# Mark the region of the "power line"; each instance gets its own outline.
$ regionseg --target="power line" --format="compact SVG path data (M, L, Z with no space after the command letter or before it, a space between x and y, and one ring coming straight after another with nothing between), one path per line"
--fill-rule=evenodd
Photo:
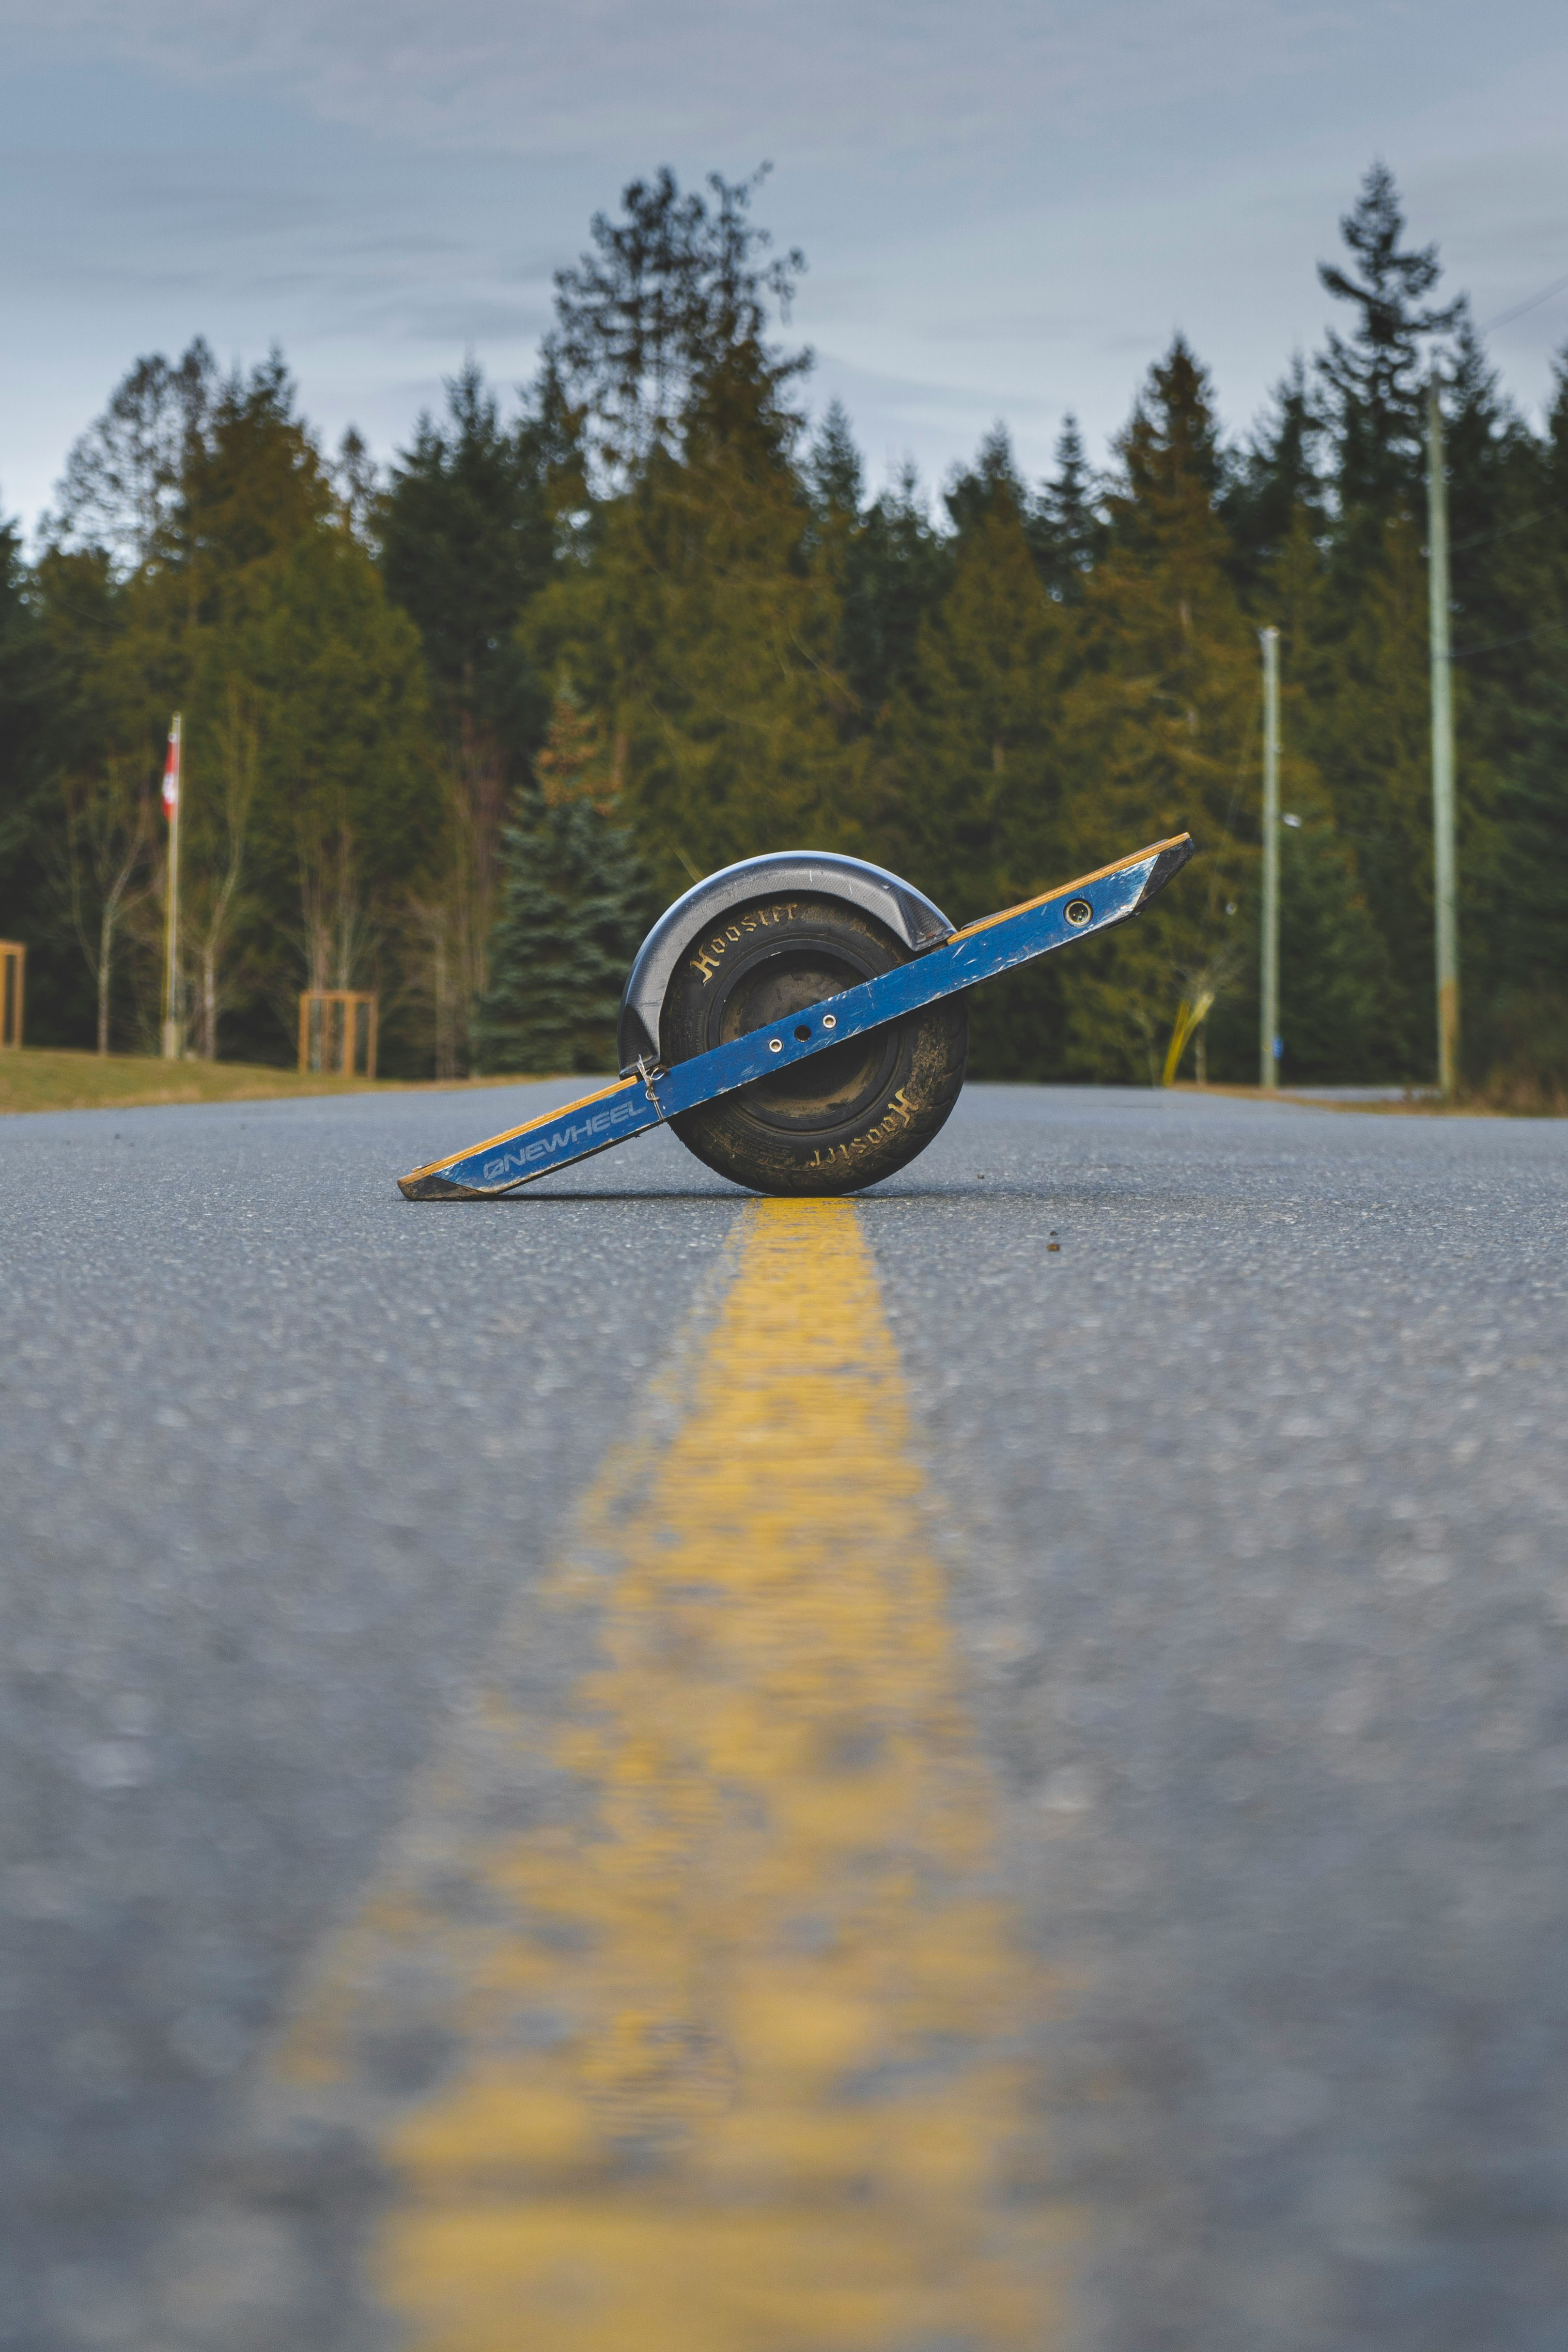
M1450 552L1455 553L1489 542L1568 511L1568 501L1562 501L1490 529L1452 542Z
M1449 656L1450 660L1459 660L1524 643L1547 635L1568 634L1568 629L1562 621L1544 624L1519 634L1453 650Z
M1568 289L1568 276L1563 276L1539 293L1499 314L1478 329L1478 334L1486 334L1524 315L1558 294Z

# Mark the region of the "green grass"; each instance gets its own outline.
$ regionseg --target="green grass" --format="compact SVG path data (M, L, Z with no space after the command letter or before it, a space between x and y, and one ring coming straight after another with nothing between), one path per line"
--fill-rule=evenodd
M191 1060L170 1064L155 1057L25 1047L0 1051L0 1114L68 1109L246 1101L409 1089L408 1082L349 1078L329 1074L308 1074L266 1066ZM432 1081L417 1090L456 1090L476 1083L488 1085L531 1083L528 1077L486 1078L482 1081ZM595 1081L584 1079L584 1090Z

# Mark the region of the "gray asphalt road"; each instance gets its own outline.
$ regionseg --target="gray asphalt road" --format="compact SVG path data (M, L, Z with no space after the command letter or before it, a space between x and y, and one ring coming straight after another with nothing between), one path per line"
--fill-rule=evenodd
M970 1738L984 1760L1007 1906L1042 1993L1018 2063L1044 2155L1011 2193L1068 2252L1033 2315L937 2336L915 2306L879 2336L765 2321L669 2341L740 2347L1004 2344L1090 2352L1555 2352L1568 2338L1568 1495L1564 1321L1568 1125L1362 1115L1128 1093L973 1087L936 1148L858 1208L912 1402ZM243 2191L316 2236L279 2302L243 2230L223 2284L174 2292L171 2252L233 2149L336 1926L355 1914L502 1639L529 1662L522 1712L572 1724L594 1638L545 1596L611 1443L678 1425L667 1369L719 1310L744 1239L745 1202L660 1135L513 1202L408 1208L390 1178L553 1098L504 1092L20 1118L0 1125L0 1486L4 1512L3 2200L9 2221L0 2344L34 2352L435 2347L340 2257L384 2188L343 2165Z

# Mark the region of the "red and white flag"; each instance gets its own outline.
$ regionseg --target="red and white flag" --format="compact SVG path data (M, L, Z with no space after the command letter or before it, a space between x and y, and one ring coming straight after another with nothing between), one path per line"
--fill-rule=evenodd
M181 770L181 717L176 713L172 721L168 740L168 749L162 787L162 797L165 816L173 820L178 808Z

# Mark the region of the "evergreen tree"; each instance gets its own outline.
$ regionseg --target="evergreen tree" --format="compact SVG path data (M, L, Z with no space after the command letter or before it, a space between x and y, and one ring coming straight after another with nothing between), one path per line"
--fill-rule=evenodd
M1339 835L1354 856L1355 871L1387 953L1388 993L1377 1017L1385 1055L1383 1077L1427 1081L1436 1052L1431 975L1433 908L1427 581L1417 528L1401 516L1384 523L1356 598L1353 627L1335 635L1312 663L1314 680L1299 719L1308 752L1323 776Z
M897 686L906 684L912 674L921 624L935 607L950 574L948 550L932 527L912 464L900 468L887 490L867 504L862 461L841 403L834 400L806 453L803 477L814 520L808 545L837 593L839 608L837 666L848 695L842 723L849 734L870 733Z
M1297 718L1305 751L1326 784L1340 840L1353 860L1355 878L1383 944L1386 991L1373 1026L1384 1057L1384 1076L1426 1079L1433 1067L1429 668L1425 559L1426 379L1463 316L1463 304L1429 301L1442 271L1436 247L1407 247L1405 219L1391 173L1376 163L1342 228L1353 268L1321 267L1323 286L1356 312L1350 336L1332 331L1317 367L1317 411L1324 427L1331 501L1321 593L1313 602L1310 633L1296 649L1297 674L1308 688ZM1463 807L1468 833L1461 857L1468 888L1474 888L1484 866L1485 769L1471 743Z
M528 625L537 658L567 667L607 719L616 778L647 860L668 896L716 867L763 849L858 845L855 748L843 740L850 698L834 666L840 613L829 564L806 556L806 509L784 457L716 439L695 441L689 460L656 459L635 489L603 510L594 563L565 576L541 599Z
M626 486L598 504L592 546L537 603L525 629L538 661L576 677L609 730L614 778L650 867L668 895L714 867L766 848L854 845L862 838L857 748L847 740L854 700L836 664L841 611L835 567L794 458L804 421L782 399L798 366L764 340L763 290L777 280L753 267L750 247L760 238L722 193L718 215L690 233L701 269L684 291L678 251L669 305L689 321L679 351L680 414L657 407L657 428ZM625 306L619 293L599 311L567 310L562 341L584 378L601 347L605 430L619 430L638 399L647 415L656 393L628 384L616 336Z
M892 697L879 752L882 820L898 845L890 862L929 891L953 919L963 922L1043 888L1051 877L1062 828L1055 718L1066 652L1065 620L1042 586L1020 510L1021 488L1003 445L993 438L982 454L982 467L949 492L961 518L946 593L922 625L910 678ZM1047 969L990 988L977 995L972 1012L972 1059L978 1075L1053 1076L1059 1064L1055 973Z
M532 403L508 426L476 361L447 383L445 416L421 415L411 447L395 461L379 518L382 564L389 593L419 627L437 723L452 755L483 770L497 803L522 779L547 722L549 699L517 636L519 620L554 569L553 499L562 466L557 404L547 381L536 386Z
M1293 531L1300 529L1315 540L1326 530L1322 483L1317 459L1322 428L1312 404L1305 363L1299 353L1272 395L1269 408L1228 467L1219 507L1234 542L1234 572L1244 591L1258 594L1267 572L1280 558Z
M474 1066L480 1071L547 1073L614 1069L616 1021L626 974L647 925L648 890L632 834L622 823L600 729L564 688L557 694L549 738L536 762L537 782L504 836L505 880L500 915L489 948L489 982L475 1007L472 1043Z
M1022 490L1005 441L994 436L983 446L981 465L950 487L948 499L963 520L954 539L946 593L921 628L913 676L889 709L882 767L910 866L963 921L1028 892L1053 830L1054 793L1050 764L1051 708L1063 655L1063 626L1037 577L1021 510Z
M1105 526L1100 509L1098 486L1089 463L1076 417L1068 415L1055 449L1056 468L1026 519L1029 540L1047 590L1058 602L1075 603L1081 597L1086 581L1105 544Z
M475 997L484 983L486 942L495 919L505 812L523 782L548 721L549 693L520 635L520 622L555 572L562 520L583 502L575 424L548 363L518 415L506 425L475 361L447 384L446 415L421 417L412 447L396 461L378 516L383 572L392 594L420 629L440 751L439 784L445 816L443 854L409 898L410 936L423 977L416 984L429 1014L438 1074L456 1076L463 1062Z
M1568 593L1560 593L1557 605L1560 667L1539 675L1524 753L1508 779L1500 800L1500 919L1506 928L1491 968L1492 986L1477 1018L1470 1015L1470 1059L1483 1070L1493 1066L1559 1097L1568 1092L1568 980L1563 944L1568 923Z
M47 545L30 572L13 563L3 685L10 724L4 730L9 800L6 854L0 856L0 892L16 911L0 916L0 929L27 943L27 1035L36 1044L90 1046L99 1025L97 955L83 957L82 932L100 942L105 908L81 834L72 835L71 812L109 782L114 761L112 698L104 691L105 649L114 643L127 593L104 551L61 551ZM138 779L132 778L123 814L135 825Z
M51 712L62 687L44 630L36 587L24 561L20 530L15 522L0 515L0 935L29 947L27 1030L35 1040L58 1038L63 994L68 1003L74 974L64 958L53 954L44 916L51 882L47 863L55 809L48 772L48 735Z
M955 467L943 492L943 502L953 528L962 536L965 530L984 522L1004 505L1021 518L1026 506L1025 488L1017 468L1006 426L998 421L982 441L974 460L971 466Z
M366 551L375 556L381 552L381 513L383 496L380 469L358 429L350 425L342 436L337 455L327 469L337 501L342 520Z
M915 674L921 627L936 608L952 575L951 544L934 530L914 467L907 463L843 537L834 580L841 609L837 640L840 670L851 698L851 723L861 733L873 730L898 689L909 688Z
M1405 224L1393 174L1380 161L1368 169L1357 204L1340 224L1352 265L1321 264L1320 279L1330 295L1351 305L1357 317L1349 338L1331 330L1318 370L1335 445L1337 498L1343 525L1363 518L1374 528L1394 509L1408 510L1418 498L1423 467L1423 380L1430 345L1451 331L1460 314L1459 304L1437 305L1426 301L1442 272L1436 246L1410 249L1404 245Z
M1180 825L1199 832L1205 860L1138 925L976 1001L976 1067L1021 1075L1144 1077L1158 1070L1177 1001L1216 986L1210 1066L1247 1078L1255 1069L1260 625L1279 629L1284 712L1283 1021L1287 1076L1426 1076L1432 1066L1430 741L1423 428L1426 377L1439 376L1450 478L1466 1058L1546 1096L1563 1083L1568 1017L1560 940L1568 894L1568 379L1541 435L1506 398L1464 304L1439 300L1436 249L1411 245L1391 175L1375 166L1343 225L1347 250L1322 280L1352 316L1318 361L1294 362L1241 447L1222 451L1204 373L1180 340L1152 373L1102 481L1068 418L1047 481L1027 488L999 425L931 512L910 467L869 500L848 420L836 403L808 440L795 400L810 356L774 339L804 259L774 253L751 213L758 183L637 181L558 283L557 325L534 391L509 420L471 363L384 481L354 435L325 461L279 359L222 377L206 347L139 360L71 454L38 562L0 530L0 925L29 940L30 1034L91 1042L98 975L114 1043L150 1039L157 1010L163 829L149 824L170 710L185 718L185 962L198 982L197 1045L287 1056L301 979L374 981L390 1067L460 1069L492 936L501 962L473 1034L491 1061L605 1061L615 993L644 916L630 856L667 897L711 866L766 847L844 846L908 871L956 915L977 914ZM511 808L507 922L497 924L502 814ZM540 681L566 673L585 698L554 709Z
M1108 492L1109 549L1088 582L1079 629L1077 674L1064 698L1060 736L1063 773L1059 843L1068 874L1102 863L1110 843L1138 842L1191 830L1205 852L1200 871L1162 897L1142 920L1075 955L1060 978L1068 1072L1149 1081L1157 1075L1177 1004L1203 982L1224 984L1232 955L1224 908L1240 897L1255 862L1243 812L1259 741L1256 647L1230 578L1229 543L1215 507L1223 469L1207 377L1179 335L1149 380L1118 443L1119 476Z
M840 400L833 399L806 452L804 473L808 496L820 530L826 530L837 525L856 526L860 519L864 503L864 469L847 412Z
M1468 635L1507 620L1500 646L1471 636L1476 650L1461 669L1495 740L1503 738L1496 802L1496 888L1478 956L1489 985L1483 1000L1467 1007L1467 1058L1559 1099L1568 1089L1568 962L1563 952L1568 913L1568 348L1557 359L1544 444L1531 450L1531 504L1516 509L1481 548L1457 552L1455 567L1484 558L1497 585L1467 610ZM1510 485L1516 498L1523 498L1522 464Z
M237 372L224 383L213 407L208 431L195 443L182 488L179 520L188 559L201 567L203 593L208 600L227 591L243 603L244 583L253 566L265 564L317 528L336 518L331 483L312 435L297 410L297 392L280 352L276 349L246 377Z
M1353 853L1337 832L1323 800L1299 770L1286 775L1292 802L1306 802L1309 814L1281 834L1279 1029L1283 1048L1280 1075L1285 1085L1381 1082L1405 1075L1385 1033L1384 1019L1391 991L1388 949L1362 892ZM1258 1078L1259 1024L1260 900L1256 888L1243 891L1231 924L1223 990L1209 1022L1208 1072L1213 1078L1251 1084Z
M705 394L728 375L746 386L746 403L759 413L785 414L789 389L810 366L810 352L781 351L764 340L772 310L784 314L806 260L798 248L768 260L771 235L750 220L751 200L767 174L765 164L748 181L729 184L717 172L708 176L709 195L681 191L670 169L626 186L620 220L596 214L591 224L591 246L573 267L556 273L556 325L547 345L548 362L587 420L587 440L600 485L614 492L629 487L655 457L676 450Z

